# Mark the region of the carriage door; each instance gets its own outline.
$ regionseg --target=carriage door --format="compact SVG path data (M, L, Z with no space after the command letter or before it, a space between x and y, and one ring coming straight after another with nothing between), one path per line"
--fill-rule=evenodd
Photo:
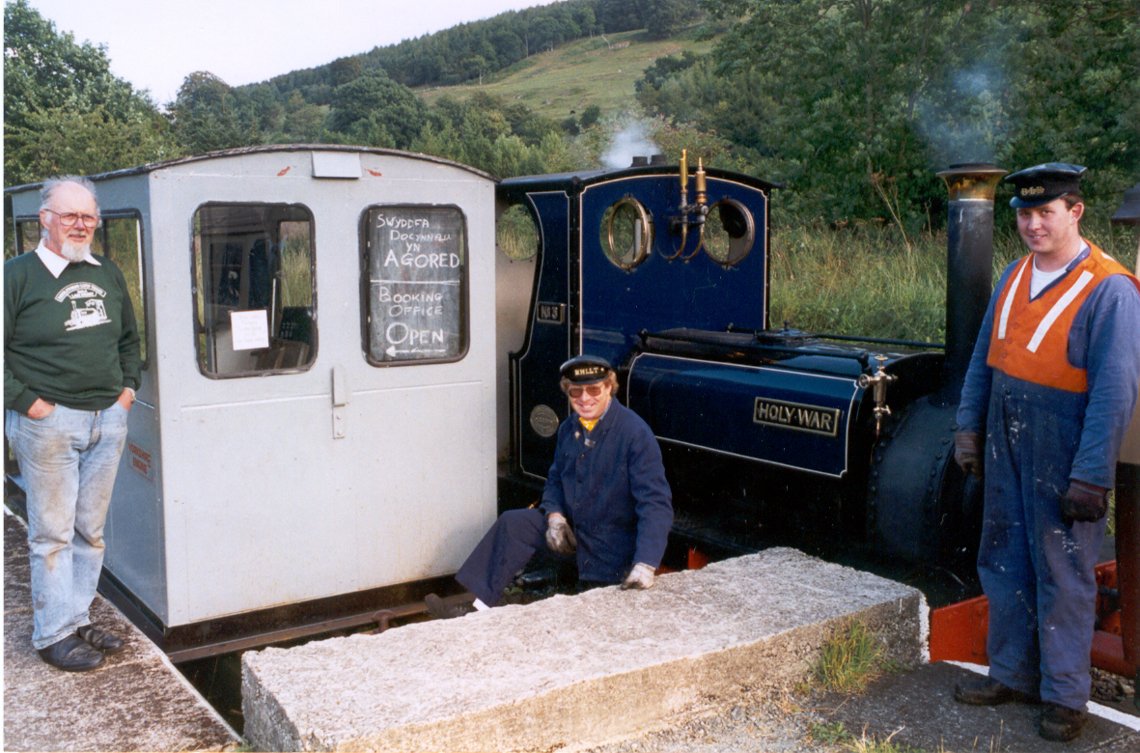
M194 551L170 570L195 569L192 577L170 579L187 583L184 614L172 607L174 624L444 576L454 572L495 516L493 291L482 290L474 316L469 311L469 283L493 284L493 256L480 256L474 276L467 242L470 211L478 210L477 229L493 239L491 189L481 186L453 203L384 202L379 189L329 200L314 192L307 203L206 203L194 213L194 268L197 368L206 378L174 386L194 392L163 439L163 452L183 462L166 463L171 499L167 531L183 526Z

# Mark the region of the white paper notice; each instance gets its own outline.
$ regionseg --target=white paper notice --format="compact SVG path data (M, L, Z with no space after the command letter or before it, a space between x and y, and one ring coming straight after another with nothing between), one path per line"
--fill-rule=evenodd
M268 316L266 310L252 310L248 311L230 311L233 347L234 351L264 348L269 347L268 329Z

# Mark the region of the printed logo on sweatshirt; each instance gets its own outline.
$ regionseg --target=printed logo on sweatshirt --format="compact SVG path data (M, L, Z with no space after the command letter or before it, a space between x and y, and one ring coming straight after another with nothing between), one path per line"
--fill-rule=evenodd
M107 316L104 299L107 294L105 290L90 282L81 282L71 284L60 290L54 298L58 302L70 301L71 309L68 319L64 322L65 330L70 331L92 327L110 323L111 319Z

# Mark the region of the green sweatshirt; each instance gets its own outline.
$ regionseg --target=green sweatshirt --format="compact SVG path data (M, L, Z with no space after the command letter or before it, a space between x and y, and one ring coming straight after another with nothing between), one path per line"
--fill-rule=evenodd
M141 367L138 329L126 282L119 268L107 258L97 257L99 264L70 263L56 279L33 250L4 263L4 407L26 413L37 397L75 409L100 410L110 407L125 387L138 388Z

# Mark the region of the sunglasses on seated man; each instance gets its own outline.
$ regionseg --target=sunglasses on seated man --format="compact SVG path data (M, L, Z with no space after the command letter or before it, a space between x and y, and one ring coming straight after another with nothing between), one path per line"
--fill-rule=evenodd
M585 386L569 386L566 391L571 398L580 398L584 392L588 393L590 397L597 397L603 393L604 383L598 383Z

